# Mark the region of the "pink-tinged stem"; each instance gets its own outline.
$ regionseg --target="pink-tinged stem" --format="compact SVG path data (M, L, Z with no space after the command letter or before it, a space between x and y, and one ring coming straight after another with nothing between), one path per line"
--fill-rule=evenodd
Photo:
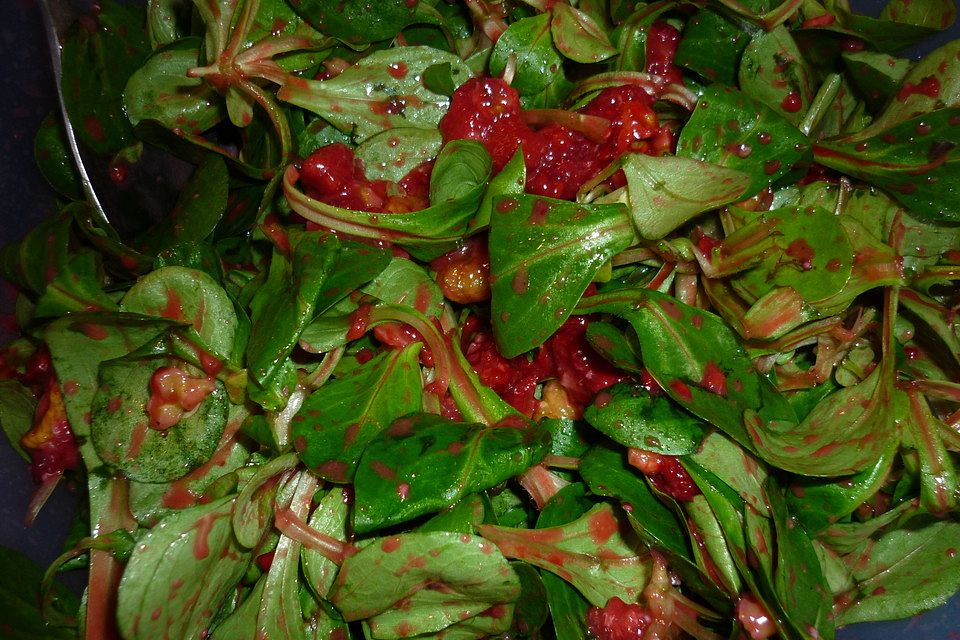
M553 496L570 483L551 472L546 466L539 464L528 469L518 477L518 481L531 496L538 507L541 511Z
M85 626L85 640L119 640L120 636L115 617L117 606L118 589L122 573L122 567L108 550L91 550ZM123 528L132 531L136 525L129 510L128 485L127 480L117 479L107 480L104 488L96 487L96 491L106 491L108 496L108 508L94 521L91 533L94 537ZM100 482L100 479L92 479L91 483Z
M285 508L277 512L275 516L275 526L282 534L301 543L306 547L316 551L339 566L348 557L357 551L352 544L338 540L315 529L294 513L291 508Z

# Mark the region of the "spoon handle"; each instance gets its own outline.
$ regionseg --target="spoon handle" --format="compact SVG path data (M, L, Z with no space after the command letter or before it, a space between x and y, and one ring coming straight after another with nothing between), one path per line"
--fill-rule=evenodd
M67 21L68 25L74 13L64 0L38 0L41 11L56 88L57 100L68 145L79 175L83 191L92 208L94 217L99 221L104 231L112 236L116 236L114 229L98 198L83 160L78 141L67 110L62 87L62 64L61 51L62 47L59 36L58 21Z

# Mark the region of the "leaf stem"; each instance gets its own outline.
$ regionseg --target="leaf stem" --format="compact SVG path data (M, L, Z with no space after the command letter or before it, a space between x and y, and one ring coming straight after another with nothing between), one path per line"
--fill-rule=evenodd
M799 128L805 135L809 136L813 130L817 127L829 108L832 106L842 86L842 78L840 74L834 73L828 76L821 85L813 100L811 105L802 122L800 123Z

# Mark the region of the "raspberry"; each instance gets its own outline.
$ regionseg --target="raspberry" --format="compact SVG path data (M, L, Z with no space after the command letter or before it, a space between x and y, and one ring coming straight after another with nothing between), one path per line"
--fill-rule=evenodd
M590 608L587 615L587 622L590 635L599 640L638 640L643 638L647 630L655 619L648 610L638 604L626 604L618 597L612 597L603 608L595 607Z
M700 495L701 491L689 474L680 463L676 456L663 455L639 449L631 448L628 452L628 462L643 473L658 490L681 502L691 501L695 496Z
M646 51L646 67L648 73L661 76L671 82L676 83L682 83L682 73L673 63L681 37L680 32L672 26L662 21L658 20L652 23L647 32Z

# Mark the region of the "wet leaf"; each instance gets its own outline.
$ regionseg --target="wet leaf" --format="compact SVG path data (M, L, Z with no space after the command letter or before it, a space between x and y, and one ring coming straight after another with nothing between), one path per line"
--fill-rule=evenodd
M736 84L739 61L743 51L749 42L749 36L731 21L712 10L701 9L687 21L675 57L675 64L692 70L708 81L721 83L732 86Z
M352 479L361 455L368 444L398 418L421 410L422 380L418 360L421 345L416 343L405 349L386 351L342 377L329 381L307 398L292 422L291 437L303 463L323 478L335 482L348 482Z
M597 22L588 14L567 4L559 3L552 7L550 26L553 41L558 51L564 56L574 61L589 64L605 60L617 54L617 50L611 43L608 36Z
M691 117L683 128L677 143L677 155L749 173L753 181L742 197L750 197L789 173L794 166L805 164L809 158L810 144L806 137L788 121L768 106L730 87L710 85L701 96Z
M629 246L635 238L624 205L585 205L535 196L525 196L501 198L495 205L491 220L490 236L492 288L492 318L495 335L502 354L507 357L515 356L543 343L569 316L577 301L600 269L613 255Z
M307 80L293 77L281 87L277 95L280 99L318 114L343 131L351 134L356 142L361 142L383 130L401 127L435 129L448 107L450 97L430 91L423 83L422 76L427 67L448 62L464 80L470 76L469 70L456 55L427 47L395 47L390 49L375 52L362 59L338 76L324 81Z
M216 125L224 116L221 99L213 88L201 79L188 77L187 71L199 65L199 49L201 42L199 38L188 38L174 43L154 52L144 65L131 75L125 87L123 97L125 110L130 121L134 126L143 120L155 120L170 129L181 128L198 135Z
M335 486L320 500L309 519L308 525L321 533L336 539L346 541L348 536L347 528L349 520L349 503L346 490ZM301 550L301 555L304 577L311 590L320 598L326 598L333 584L339 568L336 564L314 549L306 547Z
M764 104L794 125L799 124L811 104L816 88L813 83L812 72L788 29L782 25L768 32L761 31L754 35L743 53L738 76L740 87L745 95Z
M883 189L918 216L931 221L960 221L960 163L960 153L956 150L960 141L960 108L947 108L899 122L887 129L871 129L872 136L854 141L827 142L815 146L815 157L817 162L855 177Z
M119 590L117 618L124 637L134 640L162 637L181 638L197 637L208 628L215 612L240 581L251 559L251 553L240 548L234 539L230 519L234 498L226 497L210 503L174 512L141 538L124 570Z
M586 408L583 416L590 424L621 445L668 455L682 455L691 453L697 450L705 433L702 421L686 412L664 396L653 396L641 387L624 384L618 384L600 393L591 405Z
M491 76L501 76L506 68L511 57L515 58L515 74L511 85L523 96L537 95L553 82L562 65L562 57L554 45L551 33L551 13L544 13L531 17L520 19L512 23L496 42L490 57L489 72Z
M330 595L331 601L348 621L367 619L374 637L393 638L438 631L467 618L476 616L496 605L514 602L520 596L520 583L515 573L493 543L479 537L451 532L407 533L377 539L344 561ZM407 633L397 633L397 627ZM402 600L404 607L396 607Z
M414 414L396 421L367 446L357 468L355 479L356 505L353 522L356 532L366 532L401 522L448 507L467 495L492 487L516 475L541 460L549 452L549 433L520 421L518 425L485 427L477 424L456 423L431 414Z
M506 557L518 559L556 574L577 588L593 606L604 606L611 597L619 597L626 602L633 602L638 598L650 575L649 559L638 554L635 546L629 542L633 532L620 519L609 504L599 504L570 524L533 530L525 529L512 529L490 525L480 526L480 534L495 544Z
M442 147L442 137L438 130L407 127L387 130L370 137L357 147L355 156L362 161L367 178L371 180L383 179L398 182L417 166L436 157Z
M39 605L43 597L41 591L42 569L23 555L6 547L0 547L0 607L5 613L2 629L7 640L70 640L79 637L74 627L58 627L51 624L45 619ZM50 607L60 615L75 618L80 608L79 600L72 590L57 582L52 592L44 595L52 600Z
M74 166L73 157L68 146L61 119L58 114L52 113L45 117L37 131L34 140L34 160L43 176L54 190L62 196L75 200L84 198L79 176Z

